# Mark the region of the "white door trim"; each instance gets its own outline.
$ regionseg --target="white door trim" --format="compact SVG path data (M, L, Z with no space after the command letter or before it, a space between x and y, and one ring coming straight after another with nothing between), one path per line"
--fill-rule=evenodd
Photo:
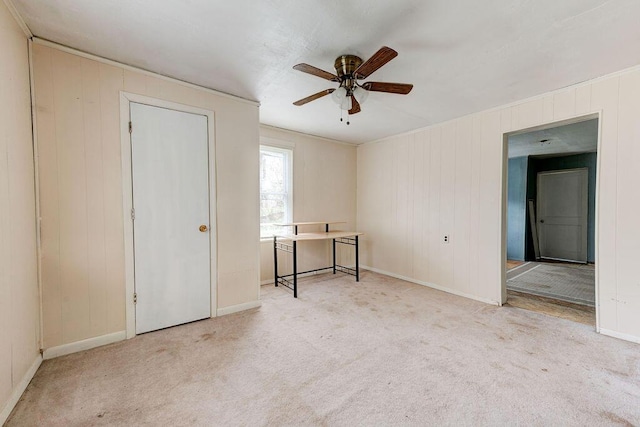
M499 256L501 279L498 285L499 295L499 300L502 304L506 303L507 294L506 289L506 263L507 259L506 255L507 235L507 175L508 153L508 136L516 134L523 133L570 124L596 118L598 122L596 174L595 203L595 295L596 321L596 331L601 333L600 326L600 304L599 255L599 225L600 199L599 201L601 175L602 130L603 110L599 110L573 116L564 120L557 121L545 122L533 127L511 131L503 133L502 150L503 159L502 164L501 178L502 184L502 194L501 198L502 202L501 231L499 249Z
M134 265L133 223L131 217L132 201L133 201L131 169L132 165L129 128L130 108L131 102L207 116L208 120L209 172L210 206L210 227L211 293L211 317L215 317L217 312L217 244L216 187L215 127L214 112L186 105L121 91L120 96L121 157L122 173L124 244L125 266L125 302L126 336L127 340L135 336L135 307L133 297L135 288Z

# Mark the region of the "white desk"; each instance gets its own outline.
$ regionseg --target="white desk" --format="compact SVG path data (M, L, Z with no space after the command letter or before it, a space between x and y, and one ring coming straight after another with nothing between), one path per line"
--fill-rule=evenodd
M357 281L359 281L359 264L358 237L364 233L349 231L329 231L329 225L344 222L297 222L299 223L279 224L276 225L289 226L294 227L294 234L274 235L274 281L276 288L279 284L293 290L294 298L297 298L297 275L302 274L332 269L334 274L338 271L355 276ZM317 240L332 240L333 266L321 268L298 273L297 264L297 243L303 241L314 241ZM355 269L336 264L336 243L354 246L355 250ZM285 252L292 253L293 259L293 273L287 275L279 276L277 258L278 250ZM303 233L298 233L298 226L325 225L325 232Z
M343 221L326 221L322 222L299 222L289 223L275 224L273 225L284 227L294 227L294 234L297 235L299 226L320 225L325 225L325 232L329 232L329 225L342 224L347 223Z

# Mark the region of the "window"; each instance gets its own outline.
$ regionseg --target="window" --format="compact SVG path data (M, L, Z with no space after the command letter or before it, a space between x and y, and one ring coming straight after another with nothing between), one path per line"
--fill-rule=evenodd
M270 238L277 232L282 229L272 224L292 222L292 150L260 145L260 238Z

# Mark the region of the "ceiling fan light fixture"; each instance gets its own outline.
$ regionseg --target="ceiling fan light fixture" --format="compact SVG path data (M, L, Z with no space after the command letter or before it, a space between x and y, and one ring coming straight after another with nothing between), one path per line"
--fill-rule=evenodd
M337 104L341 105L347 97L347 92L346 88L342 87L338 87L332 94L332 100Z
M332 93L332 99L335 103L339 105L342 110L350 110L352 107L352 100L350 95L349 97L348 90L344 87L340 87Z
M369 94L369 91L361 87L358 86L353 88L353 95L356 99L361 106L367 99Z
M340 108L343 110L350 110L352 107L352 99L350 96L346 96L342 102L340 104Z

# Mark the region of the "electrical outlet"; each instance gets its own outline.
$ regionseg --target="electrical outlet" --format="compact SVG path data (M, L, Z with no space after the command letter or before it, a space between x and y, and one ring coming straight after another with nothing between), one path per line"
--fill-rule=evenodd
M449 235L444 235L444 243L449 243Z

